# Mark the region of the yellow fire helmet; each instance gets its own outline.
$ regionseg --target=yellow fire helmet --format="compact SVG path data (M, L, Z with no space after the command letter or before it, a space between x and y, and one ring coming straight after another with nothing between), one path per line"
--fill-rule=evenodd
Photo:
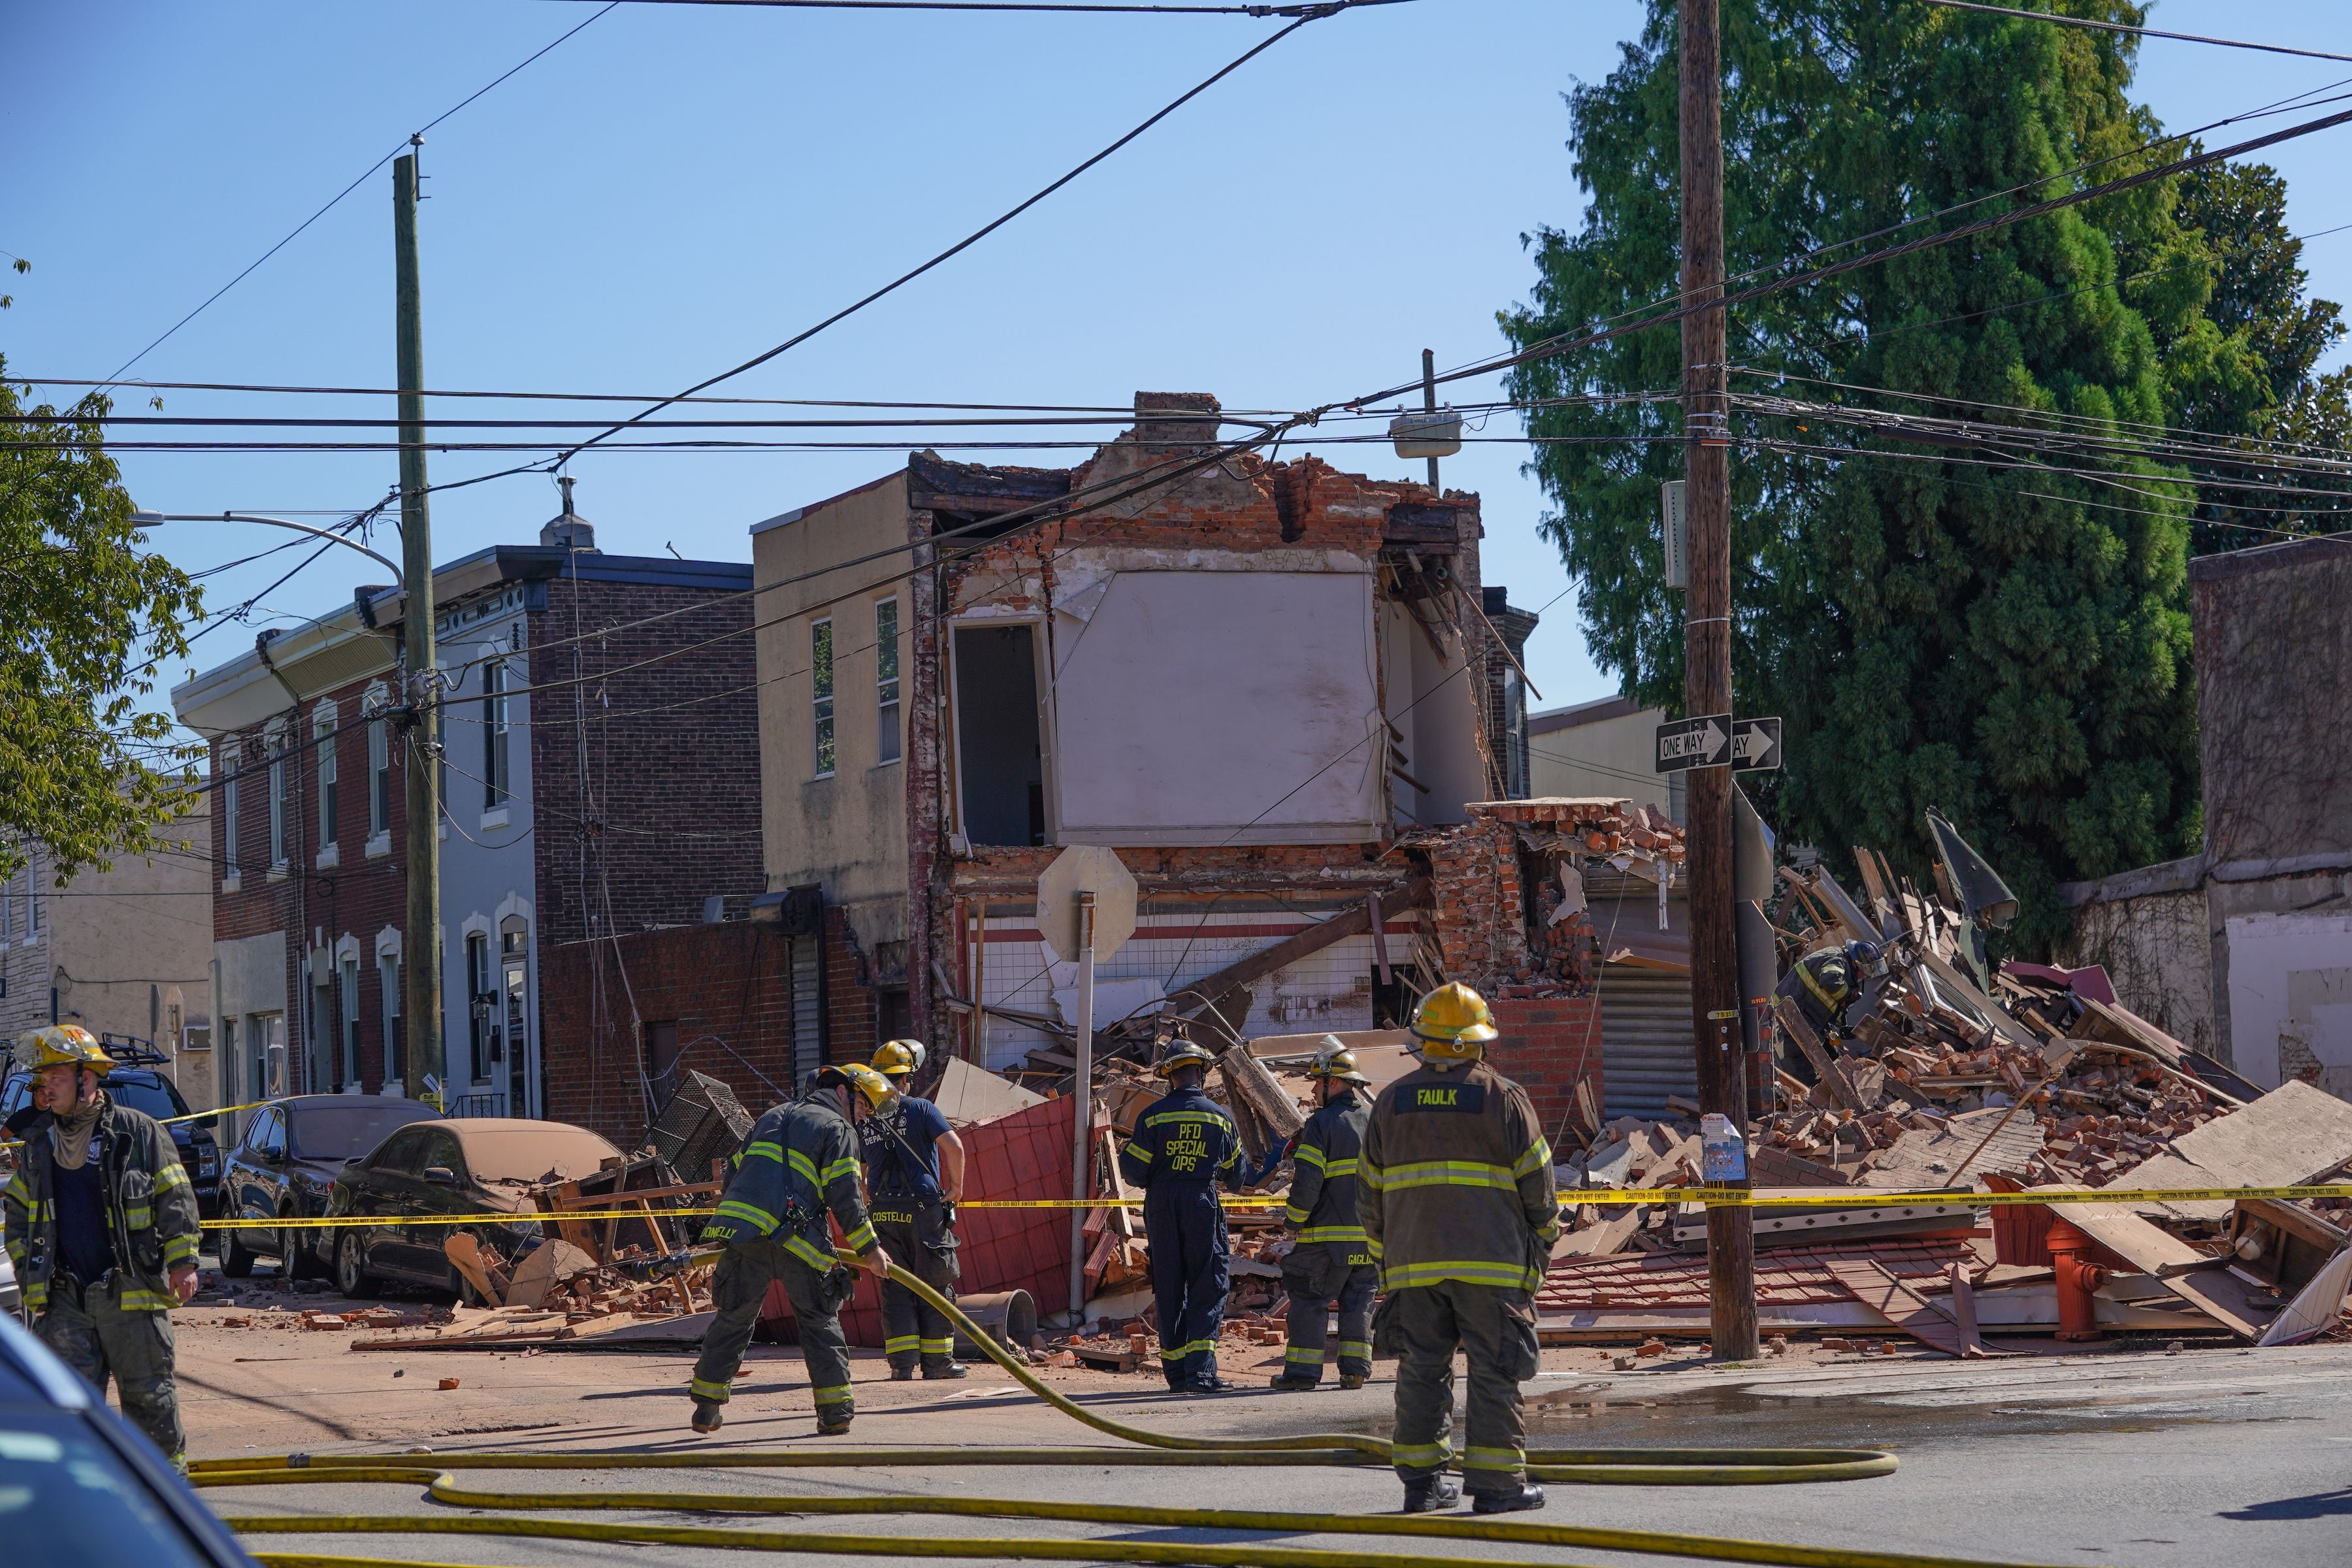
M1411 1026L1419 1055L1426 1061L1468 1061L1482 1058L1486 1044L1498 1037L1486 1003L1475 991L1459 983L1450 983L1427 994L1417 1007Z
M1369 1086L1370 1080L1360 1072L1354 1053L1334 1036L1327 1034L1320 1043L1314 1061L1307 1069L1307 1076L1316 1079L1325 1079Z
M877 1110L886 1110L899 1099L899 1091L886 1076L871 1068L861 1064L844 1064L826 1068L818 1073L814 1081L817 1088L850 1087L864 1096L871 1108Z
M1156 1076L1163 1079L1171 1078L1175 1071L1189 1065L1198 1065L1204 1068L1213 1064L1215 1058L1206 1049L1188 1039L1174 1041L1153 1069Z
M103 1076L115 1065L90 1032L78 1026L58 1025L27 1031L17 1037L15 1057L33 1072L61 1065L79 1065Z
M920 1071L927 1058L928 1049L922 1042L908 1037L889 1040L878 1048L870 1064L873 1069L888 1077L895 1078L908 1076Z

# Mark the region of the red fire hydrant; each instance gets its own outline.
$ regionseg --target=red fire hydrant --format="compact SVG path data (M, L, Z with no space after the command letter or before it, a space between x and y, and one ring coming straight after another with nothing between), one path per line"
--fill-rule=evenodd
M2063 1342L2091 1342L2103 1338L2097 1324L2094 1294L2104 1283L2111 1270L2083 1259L2095 1248L2092 1238L2060 1216L2053 1215L2046 1240L2054 1268L2059 1317L2058 1339Z

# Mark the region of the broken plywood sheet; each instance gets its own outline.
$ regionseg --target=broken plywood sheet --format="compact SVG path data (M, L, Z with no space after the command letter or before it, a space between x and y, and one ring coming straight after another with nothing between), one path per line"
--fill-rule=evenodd
M2292 1080L2231 1114L2214 1119L2172 1141L2169 1150L2117 1176L2113 1184L2123 1190L2290 1186L2316 1183L2352 1160L2352 1105L2308 1084ZM2132 1204L2137 1212L2168 1214L2181 1219L2222 1220L2231 1212L2230 1200L2184 1200Z
M609 1345L691 1344L699 1342L717 1316L713 1310L660 1318L646 1318L624 1312L568 1326L555 1336L555 1343L581 1348L600 1348Z
M961 1126L992 1120L1042 1102L1043 1097L960 1058L948 1058L931 1100L951 1125Z
M2076 1226L2126 1263L2145 1273L2161 1278L2212 1266L2216 1260L2144 1218L2125 1204L2071 1203L2049 1207L2050 1214ZM2091 1190L2075 1184L2054 1184L2029 1188L2029 1192L2080 1192Z
M2352 1288L2352 1247L2337 1253L2273 1321L2256 1343L2265 1346L2300 1343L2335 1326L2340 1320L2347 1290Z
M1948 1300L1940 1307L1900 1276L1870 1259L1830 1259L1827 1268L1860 1302L1879 1313L1907 1334L1945 1353L1958 1357L1965 1353L1958 1324Z
M1953 1116L1942 1129L1906 1131L1860 1178L1863 1185L1888 1190L1932 1190L1956 1185L1955 1175L1966 1163L1966 1172L1958 1177L1958 1184L1979 1185L1985 1173L2023 1171L2027 1160L2042 1150L2044 1132L2029 1111L1998 1108Z

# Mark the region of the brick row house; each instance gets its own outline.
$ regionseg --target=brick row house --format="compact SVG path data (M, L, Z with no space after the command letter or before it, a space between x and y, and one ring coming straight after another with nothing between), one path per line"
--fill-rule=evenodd
M1134 426L1071 469L962 464L922 452L862 487L753 525L764 894L742 931L650 932L568 955L562 994L583 997L625 958L656 1071L684 1062L763 1102L821 1061L862 1058L880 1039L908 1031L979 1065L1003 1069L1066 1042L1076 966L1045 942L1034 917L1039 874L1066 845L1111 846L1141 886L1135 936L1097 968L1096 1022L1214 1015L1228 1036L1392 1026L1439 978L1487 988L1549 1113L1601 1070L1590 947L1552 936L1537 865L1579 815L1565 805L1522 820L1501 806L1528 793L1527 695L1517 657L1537 618L1481 581L1478 497L1338 470L1323 461L1217 455L1221 406L1206 395L1138 394ZM576 1118L631 1136L634 1106L614 1099ZM1287 960L1234 986L1220 980L1278 948Z
M604 555L571 504L534 544L484 548L435 571L438 659L446 689L439 712L445 1059L429 1065L455 1113L553 1115L564 1091L548 1067L635 1080L639 1058L624 995L619 1020L593 1015L610 1039L546 1041L541 971L549 949L701 918L714 898L744 905L760 889L749 567L737 563ZM369 585L339 612L259 636L252 647L173 690L179 718L211 742L214 861L212 972L220 1104L285 1092L400 1092L409 1031L401 1015L409 820L399 702L403 593Z

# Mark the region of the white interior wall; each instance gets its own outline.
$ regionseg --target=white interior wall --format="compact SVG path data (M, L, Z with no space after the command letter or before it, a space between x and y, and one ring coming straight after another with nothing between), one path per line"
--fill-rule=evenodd
M2231 1029L2236 1070L2264 1088L2277 1087L2287 1068L2316 1058L2321 1073L2318 1088L2352 1100L2352 914L2286 912L2231 916L2227 921Z

